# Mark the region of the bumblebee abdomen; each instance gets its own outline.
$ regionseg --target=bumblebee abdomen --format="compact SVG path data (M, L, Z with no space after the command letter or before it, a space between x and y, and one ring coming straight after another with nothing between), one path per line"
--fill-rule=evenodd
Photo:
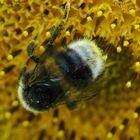
M96 41L92 41L85 39L76 41L70 43L65 51L60 53L57 58L57 63L65 76L71 83L79 87L79 86L86 85L89 83L90 83L96 79L99 75L101 75L104 70L105 60L106 60L106 56L102 54L102 51L98 47L95 42Z
M86 63L74 50L68 49L67 48L66 52L63 52L59 54L57 58L57 62L60 68L67 79L74 84L80 86L80 85L84 85L88 83L92 78L90 77L92 77L92 73L90 69Z

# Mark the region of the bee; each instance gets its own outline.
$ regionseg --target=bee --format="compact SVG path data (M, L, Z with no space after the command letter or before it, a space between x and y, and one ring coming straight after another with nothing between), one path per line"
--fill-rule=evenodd
M92 87L96 87L96 82L105 70L105 65L107 57L103 52L97 45L96 41L87 39L86 38L82 39L76 40L68 44L67 47L58 47L53 50L54 43L61 31L63 29L68 17L70 8L70 3L68 0L65 6L64 16L61 22L53 29L51 37L44 46L46 50L39 56L35 56L33 53L37 44L37 34L29 43L27 47L27 51L29 58L27 61L20 74L18 82L18 96L19 100L25 109L32 112L42 112L46 111L51 108L53 108L59 105L66 104L69 108L73 108L77 102L91 98L97 94L93 90L92 92ZM29 63L29 61L33 61L35 63L35 67L31 70L27 70ZM91 90L89 93L89 88Z

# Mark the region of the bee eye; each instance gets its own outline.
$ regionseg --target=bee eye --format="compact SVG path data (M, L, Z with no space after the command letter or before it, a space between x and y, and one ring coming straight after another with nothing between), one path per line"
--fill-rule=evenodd
M54 102L58 99L58 96L63 96L63 92L59 84L56 83L58 82L53 82L48 84L46 83L37 83L32 85L31 87L27 87L27 88L24 93L23 96L24 99L28 107L29 108L33 109L37 111L44 111L51 107Z

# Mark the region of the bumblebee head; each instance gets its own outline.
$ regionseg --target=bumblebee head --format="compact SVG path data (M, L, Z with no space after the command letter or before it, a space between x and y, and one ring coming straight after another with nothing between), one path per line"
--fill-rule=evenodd
M63 91L60 86L59 81L59 80L55 78L49 77L42 79L41 76L35 81L30 84L29 85L29 80L31 77L32 73L24 72L24 74L21 74L18 85L18 96L20 101L23 106L23 107L32 112L41 112L46 111L50 108L55 106L58 102L59 104L59 98L63 96L64 95Z

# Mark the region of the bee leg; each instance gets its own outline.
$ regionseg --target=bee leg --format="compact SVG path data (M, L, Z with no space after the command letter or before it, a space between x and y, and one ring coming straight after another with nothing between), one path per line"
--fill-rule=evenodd
M75 102L70 102L66 104L69 109L72 110L76 109L77 107L77 103Z
M33 50L34 52L36 45L37 47L37 43L35 39L34 39L30 41L27 47L27 52L31 60L32 59L35 63L39 63L39 58L38 57L33 55Z
M57 24L56 28L55 26L52 32L52 36L51 37L48 41L46 40L43 42L47 42L45 41L49 42L43 46L46 48L51 48L54 42L60 33L62 29L63 29L68 17L70 8L70 0L67 0L67 1L64 12L64 16L62 20L59 24L58 26Z

